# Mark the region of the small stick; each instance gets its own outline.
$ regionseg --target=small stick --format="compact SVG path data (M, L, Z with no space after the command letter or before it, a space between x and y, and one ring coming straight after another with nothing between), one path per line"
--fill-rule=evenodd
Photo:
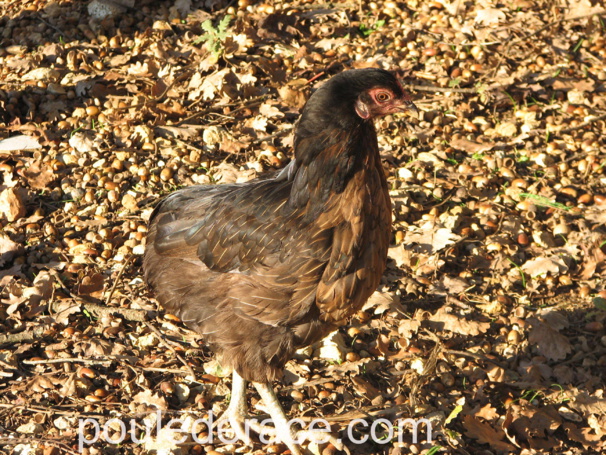
M525 40L540 33L545 30L555 25L558 25L562 23L577 20L586 18L594 16L601 16L606 15L606 9L587 14L566 18L559 19L547 24L539 29L527 34L508 43L508 47L512 45Z
M198 383L195 373L192 368L176 351L173 346L170 345L164 338L161 332L148 322L144 320L144 324L159 338L160 342L170 350L176 357L188 370L194 381Z
M58 359L31 360L23 360L22 363L28 365L44 365L48 364L69 363L99 364L108 366L113 362L110 360L92 359L78 358L62 358Z
M55 277L65 292L67 292L69 296L79 303L83 308L98 317L102 317L114 313L119 314L129 321L145 322L148 318L148 312L145 310L132 309L113 307L91 303L86 301L80 297L73 294L61 279L59 275L55 273Z
M559 19L549 23L539 29L534 31L514 40L507 43L504 50L501 54L499 59L492 73L494 75L496 75L498 70L500 67L503 60L508 53L511 46L527 39L538 34L551 27L566 22L591 17L596 15L599 16L606 15L606 10L601 10L590 14Z
M260 138L257 139L252 142L252 145L257 145L263 142L264 141L272 139L291 132L294 127L295 126L290 126L286 128L278 131L270 135Z
M28 438L0 438L0 446L4 445L11 446L9 445L30 444L39 444L50 445L54 447L59 449L65 453L72 455L79 455L79 453L71 449L68 444L56 440L45 438L34 437Z
M311 78L307 80L307 84L310 84L321 77L325 75L325 73L326 72L322 71L320 72Z
M124 261L120 270L117 276L114 281L113 285L105 301L106 306L110 301L123 274L125 270L127 265L129 265L130 262L132 258L132 255L129 255Z
M168 368L148 367L137 367L140 368L144 371L157 372L177 374L184 375L190 375L191 373L187 371L188 372L181 370L183 369ZM201 381L196 380L191 382L197 382L201 384L211 382L213 381L204 380L206 379L202 378Z
M439 92L467 93L472 94L478 93L480 91L476 88L458 88L438 87L434 86L412 85L408 85L408 83L405 87L416 91Z
M103 305L99 305L83 301L81 301L81 305L88 311L98 317L101 317L112 314L118 314L126 319L130 321L145 322L149 319L148 315L148 311L144 310L113 307Z
M43 338L47 332L51 330L51 325L42 325L26 331L17 333L9 334L0 334L0 346L7 344L10 344L24 342L30 342L39 339Z
M180 126L196 118L213 112L221 108L230 107L237 105L236 103L229 103L222 105L216 105L199 112L193 114L178 122L174 126ZM253 99L242 102L242 106L231 111L230 114L232 114L247 108L247 107L262 103L266 99L268 99L271 95L262 95Z
M549 130L543 128L539 129L535 129L527 133L527 137L533 137L538 136L544 134L548 132L555 135L566 134L583 128L594 123L602 120L606 120L606 114L603 113L597 117L593 117L575 126L566 128ZM503 145L509 146L513 146L515 142L514 143L510 142Z
M599 115L601 116L590 118L591 119L585 121L580 124L573 127L566 128L558 131L552 131L553 133L562 134L566 134L573 131L580 129L593 123L606 119L606 114Z
M509 367L497 361L481 355L465 351L451 350L443 350L442 353L447 354L470 358L476 360L488 362L493 364L505 370L509 370Z

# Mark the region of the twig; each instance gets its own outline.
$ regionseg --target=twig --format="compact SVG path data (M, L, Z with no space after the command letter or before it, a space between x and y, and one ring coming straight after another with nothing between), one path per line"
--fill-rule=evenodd
M138 322L145 322L153 316L153 312L149 312L145 310L122 308L106 306L87 302L75 296L67 289L62 285L65 289L78 303L71 308L79 306L87 311L96 317L100 318L109 315L118 314L126 320ZM32 329L17 333L9 334L0 334L0 346L7 344L36 341L52 334L52 326L47 324ZM49 311L53 311L53 301L49 305Z
M99 364L107 366L111 365L112 360L91 359L81 358L61 358L57 359L31 360L23 360L22 363L28 365L44 365L48 364L69 363Z
M256 139L257 140L252 141L252 145L257 145L263 142L280 136L291 132L294 127L295 126L290 126L286 128L264 137Z
M86 301L80 297L73 294L62 280L58 274L53 274L65 292L76 301L85 309L97 317L103 317L115 313L119 314L126 319L130 321L144 322L151 317L146 310L131 309L105 306L92 303Z
M130 255L126 257L118 274L114 281L113 285L108 295L105 300L105 304L107 305L110 301L123 274L125 270L127 265L129 265L130 262L132 258L132 255Z
M177 352L164 338L164 337L160 331L147 321L144 321L144 324L159 338L160 342L170 350L176 357L187 369L195 382L198 382L195 373L193 369Z
M509 370L509 367L499 362L488 357L473 353L465 351L451 350L443 350L442 353L445 354L449 354L458 356L471 358L475 360L484 361L491 363L505 370Z
M606 9L588 14L566 18L559 19L555 21L549 23L535 31L529 33L508 43L508 46L514 45L540 33L545 30L555 25L558 25L565 22L577 20L586 18L594 16L599 16L606 15Z
M238 103L232 103L221 105L216 105L199 112L193 114L178 122L174 126L180 126L198 117L200 117L213 112L219 109L227 107L231 107L240 104L244 104L236 109L230 112L230 114L235 113L255 104L259 104L266 99L270 97L268 93L267 95L263 95L256 98Z
M182 370L183 369L170 368L148 367L143 367L139 366L136 368L140 368L144 371L158 372L185 375L191 375L191 372ZM212 382L205 379L201 377L201 381L196 380L191 382L197 382L201 384L204 383Z
M63 411L50 410L39 407L25 406L13 404L0 403L0 408L11 409L19 409L25 411L48 414L52 414L57 412L61 412ZM70 414L74 414L74 411L71 411Z
M566 128L558 131L550 131L551 133L564 134L583 128L589 125L598 121L605 120L606 118L606 114L599 115L601 116L590 118L591 119L585 121L580 124L573 127Z
M591 151L577 153L571 157L570 157L560 161L564 163L565 163L577 160L585 157L595 152L595 150L591 150ZM594 157L598 158L606 156L605 154L599 154Z
M377 409L377 406L371 405L336 416L326 416L322 417L327 421L336 423L341 422L350 422L356 419L374 417L398 415L403 412L411 410L411 406L407 404L403 404L384 409ZM312 421L315 417L299 416L299 418L304 421Z
M606 114L602 114L596 117L593 117L575 126L566 128L558 129L552 129L548 130L544 128L536 129L528 132L525 138L529 138L539 136L549 132L550 134L554 134L558 135L563 134L567 134L572 132L583 128L594 123L602 120L606 120ZM514 138L514 142L509 142L502 145L511 146L520 141L515 139ZM573 157L571 160L575 158Z
M321 71L311 78L307 80L307 84L310 84L316 80L320 78L326 74L325 71Z
M479 88L459 88L439 87L433 86L413 85L407 84L405 87L409 89L417 91L438 92L446 92L461 93L465 93L474 94L479 92Z
M46 25L50 27L56 31L58 33L63 36L67 38L71 38L71 36L70 36L61 29L43 18L42 18L40 14L36 14L35 17Z
M0 346L7 344L35 341L51 334L52 330L52 325L42 325L26 331L17 333L9 334L0 334Z
M528 39L536 35L553 26L558 25L565 22L588 18L588 17L606 15L606 10L602 10L589 14L559 19L555 21L551 22L540 28L523 36L513 40L507 43L504 50L501 53L498 61L494 68L492 74L496 75L498 71L505 56L509 54L509 50L511 46Z
M9 404L5 403L0 403L0 408L9 409L14 409L22 411L52 415L79 416L84 415L87 417L100 419L108 417L102 414L84 413L77 410L66 410L58 408L58 406L76 407L73 405L53 405L53 407L48 407L29 405L30 406L19 405L12 403Z
M60 441L47 438L43 438L37 437L25 438L21 437L19 438L0 438L0 446L5 445L34 444L39 444L50 445L57 448L61 450L65 453L72 455L79 455L79 453L71 449L68 444L64 443Z
M118 314L126 319L130 321L145 322L152 317L149 312L145 310L122 308L99 305L83 301L79 304L85 309L97 317L102 317L114 314Z
M150 101L157 103L159 103L166 95L173 86L177 83L183 80L193 74L197 70L193 69L192 69L185 71L177 77L170 83L166 86L164 90L160 95L156 97L151 99Z

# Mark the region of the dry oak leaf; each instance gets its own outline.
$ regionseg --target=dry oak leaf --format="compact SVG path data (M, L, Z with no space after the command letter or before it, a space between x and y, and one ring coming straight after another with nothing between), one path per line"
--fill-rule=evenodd
M556 276L567 271L568 267L560 256L551 256L549 257L539 257L526 262L520 267L524 270L532 277L545 276L549 274Z
M25 216L26 210L25 204L18 192L13 188L8 188L0 193L0 216L9 222L13 222Z
M166 400L162 397L157 394L153 394L151 390L146 390L139 393L134 396L132 402L137 403L144 404L149 406L153 406L160 410L164 410L168 409Z
M588 16L592 14L604 13L606 11L600 6L601 2L595 2L595 7L590 0L571 0L570 2L566 2L569 4L569 8L567 18L583 17Z
M536 314L547 324L553 329L558 331L569 327L570 323L566 316L562 313L549 308L539 309Z
M82 311L80 305L74 303L73 299L55 299L52 304L53 319L59 324L66 326L69 324L70 315L79 313Z
M39 160L31 163L31 165L27 169L23 169L21 173L31 187L35 189L47 189L52 182L56 180L57 177L49 166L43 166Z
M496 408L492 407L490 403L487 403L485 406L481 407L478 406L471 410L469 413L475 417L479 417L486 421L492 421L496 420L499 416L499 414Z
M22 249L21 245L17 243L12 241L9 236L3 233L0 233L0 267L2 267L6 264L11 262L16 253L17 253Z
M411 244L418 244L419 251L428 254L433 254L454 243L461 238L459 235L455 234L449 229L430 221L412 231L407 232L403 243L408 245Z
M600 248L601 239L593 239L585 244L581 244L584 254L584 260L582 264L582 269L579 275L581 280L589 280L593 278L595 274L603 270L606 265L606 255ZM606 224L606 210L601 212L604 218L602 223Z
M284 86L280 87L279 86L278 91L279 95L286 105L293 107L297 109L301 109L305 105L306 101L306 97L304 93L300 90L294 89L287 85Z
M499 124L495 127L495 129L496 133L500 136L507 137L512 137L516 135L518 131L517 132L517 127L514 123L510 122L504 122Z
M421 326L421 321L415 318L416 319L405 319L401 320L398 328L398 332L400 336L406 339L411 339L418 331Z
M180 126L172 126L168 125L158 126L154 128L154 133L161 137L171 137L187 139L191 139L198 136L202 126L185 124Z
M590 395L583 391L578 392L573 394L574 399L568 403L568 406L577 411L583 414L583 416L587 417L593 414L602 416L606 416L606 398L594 395Z
M463 425L465 428L466 435L484 444L489 444L491 447L499 452L509 452L515 450L514 446L501 440L506 434L501 430L496 428L491 424L482 422L473 416L468 415L463 417Z
M491 325L486 322L480 322L473 320L468 320L464 317L453 313L446 308L440 308L427 322L432 329L439 330L445 330L463 335L467 335L476 336L487 331Z
M340 332L334 331L325 337L318 348L315 352L315 355L325 360L340 363L342 362L348 350L345 342Z
M195 100L199 98L201 93L203 100L210 100L214 99L218 91L222 89L225 81L225 78L229 71L229 69L223 69L205 77L201 76L198 72L194 74L189 84L190 93L188 95L188 99Z
M507 413L513 417L511 423L507 425L507 432L510 437L515 437L515 440L527 442L530 448L537 450L548 450L552 451L557 447L561 445L561 441L553 437L553 432L561 426L561 419L556 410L551 406L547 406L543 408L539 409L529 405L519 405L513 404Z
M70 146L74 148L77 152L82 153L88 153L92 152L95 148L94 139L94 134L90 131L76 131L70 138L68 142Z
M382 394L379 390L367 381L360 376L356 375L351 378L357 393L361 395L370 400L372 400Z
M480 310L484 313L493 316L501 315L504 311L504 307L499 301L495 299L486 304L476 304L475 307Z
M464 138L458 138L453 140L449 143L453 148L473 154L478 153L483 153L492 149L496 144L491 142L485 143L478 143L468 140Z
M592 428L578 428L574 423L570 422L566 422L562 425L567 434L568 438L583 445L587 449L591 448L596 449L598 448L598 444L601 439L601 435L597 434L592 434Z
M549 325L534 318L528 320L533 324L528 337L529 343L536 345L538 352L549 360L556 361L564 359L572 350L571 342L567 338Z
M417 257L414 252L405 248L403 242L402 244L394 246L389 247L388 252L388 256L395 261L397 267L407 266L411 266L411 260L414 255L415 259Z
M430 290L433 293L440 295L450 294L450 295L463 293L470 288L469 283L462 278L458 277L452 277L445 274L436 282L432 283Z
M32 287L24 289L22 296L25 299L29 299L29 304L33 307L38 306L46 302L52 297L54 288L53 286L55 281L51 274L47 271L41 271L34 280Z
M362 311L366 311L370 310L374 308L373 314L382 314L387 311L393 308L401 309L400 301L400 297L394 293L375 291L369 298L362 308Z
M78 294L82 295L86 294L96 298L101 298L103 293L105 277L101 274L95 273L91 275L84 276L81 281L78 288Z
M284 113L278 109L278 108L273 105L266 103L264 103L259 106L259 113L265 116L271 118L278 117L283 117Z
M20 274L23 264L16 264L11 267L7 269L0 270L0 286L5 286L12 281L14 276Z
M30 136L24 135L19 135L0 140L0 153L5 152L9 152L27 150L31 150L38 149L42 147L36 138Z

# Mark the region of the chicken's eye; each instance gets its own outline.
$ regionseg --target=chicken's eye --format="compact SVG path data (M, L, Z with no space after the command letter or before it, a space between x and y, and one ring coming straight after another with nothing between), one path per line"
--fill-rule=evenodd
M388 101L391 97L391 96L388 92L382 91L378 93L377 92L376 99L377 101L382 103Z

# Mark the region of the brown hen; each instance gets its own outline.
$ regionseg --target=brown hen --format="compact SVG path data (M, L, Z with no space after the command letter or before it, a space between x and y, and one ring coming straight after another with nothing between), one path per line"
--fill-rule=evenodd
M163 307L205 338L222 357L222 365L233 368L232 398L224 417L230 421L239 438L248 439L244 430L246 381L253 382L271 414L275 430L295 455L301 453L293 439L314 438L314 433L290 429L270 383L281 376L285 364L297 349L310 345L345 323L352 314L359 310L378 285L385 267L390 234L391 208L385 173L381 165L373 117L416 109L394 75L378 68L345 71L326 82L309 99L296 126L294 140L294 160L274 178L239 184L189 187L171 194L159 204L152 215L144 260L145 278ZM258 431L272 432L264 427Z

